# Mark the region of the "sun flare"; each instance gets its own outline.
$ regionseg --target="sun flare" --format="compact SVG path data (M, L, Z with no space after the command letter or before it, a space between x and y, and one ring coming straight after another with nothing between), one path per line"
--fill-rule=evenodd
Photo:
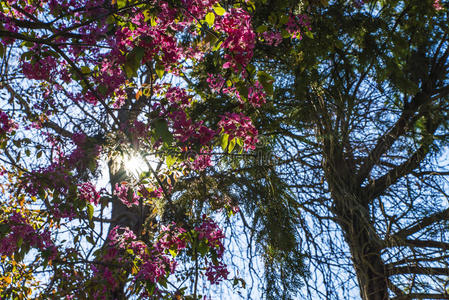
M139 155L134 154L129 156L125 157L124 164L125 168L128 173L138 179L140 175L145 172L148 172L149 170L148 164L146 160Z

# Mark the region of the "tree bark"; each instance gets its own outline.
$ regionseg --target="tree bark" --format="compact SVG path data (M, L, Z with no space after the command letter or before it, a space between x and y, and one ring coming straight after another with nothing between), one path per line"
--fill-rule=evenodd
M338 219L346 240L350 249L353 263L356 273L362 299L367 300L384 300L389 299L388 286L388 275L381 254L382 245L381 241L377 236L374 228L370 222L368 206L361 206L362 201L352 196L340 197L335 199L335 213Z

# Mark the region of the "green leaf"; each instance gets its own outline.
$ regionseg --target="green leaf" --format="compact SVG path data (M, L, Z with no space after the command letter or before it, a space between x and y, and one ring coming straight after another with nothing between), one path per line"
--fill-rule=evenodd
M145 52L144 48L140 47L135 47L131 52L126 55L125 67L125 71L128 77L129 78L137 76L137 71L140 66L140 64Z
M257 75L258 79L258 80L264 89L267 94L271 96L273 95L273 88L274 78L265 72L263 71L259 71Z
M311 39L314 39L313 33L311 31L307 30L304 31L306 32L304 32L307 37Z
M224 15L226 11L225 9L218 4L216 4L213 8L215 13L219 16Z
M95 242L92 236L88 235L90 236L86 236L86 240L91 244L94 245L95 243Z
M228 143L229 136L230 135L225 133L225 134L222 135L221 142L221 147L224 152L226 151Z
M248 98L249 88L244 83L241 83L237 84L237 89L241 98L243 98L245 100L249 99Z
M84 74L90 74L91 72L90 68L87 66L82 66L81 68L81 72Z
M171 144L173 140L173 136L171 132L169 131L167 121L162 119L159 119L155 121L153 125L154 125L155 133L158 138L161 138L164 143L169 145L170 144Z
M205 20L211 28L214 24L215 18L215 14L211 12L210 12L206 15Z
M261 25L257 27L256 30L257 33L262 33L267 31L268 30L268 26L266 25Z
M281 34L283 38L290 38L291 36L291 35L287 30L283 29L281 29Z
M173 256L174 259L177 255L177 252L175 250L169 249L170 254Z
M165 160L166 162L167 167L169 167L169 168L174 165L174 164L177 160L177 158L172 156L168 155Z
M144 22L146 22L151 19L152 16L151 15L149 10L144 10L146 11L143 11L144 18Z
M0 236L4 235L4 234L9 232L10 230L10 226L7 224L0 224Z
M198 251L201 255L203 257L208 253L209 249L209 248L206 243L202 242L200 242L198 246Z
M157 23L155 17L152 16L150 19L150 23L152 27L156 27L157 25Z
M243 147L244 144L242 138L235 138L235 139L237 143L240 147Z
M20 248L22 246L23 242L23 237L19 237L19 239L17 241L17 248Z
M165 69L164 65L160 62L158 61L155 66L156 73L159 78L162 79L163 75L164 75Z
M220 41L217 43L215 45L212 50L212 51L216 51L220 48L223 43L222 39L221 41Z
M254 74L255 74L256 69L254 65L252 64L248 64L246 68L248 73L252 76Z
M162 277L159 279L159 283L162 287L167 288L167 279L164 277Z
M279 23L282 25L284 25L288 23L289 18L290 17L286 15L282 15L280 18Z
M94 207L90 204L88 204L87 207L87 213L89 221L92 221L94 211Z
M127 1L125 0L117 0L117 6L119 9L125 7L127 5Z
M229 148L228 146L229 153L232 152L232 151L234 148L236 144L236 138L233 138L229 143Z

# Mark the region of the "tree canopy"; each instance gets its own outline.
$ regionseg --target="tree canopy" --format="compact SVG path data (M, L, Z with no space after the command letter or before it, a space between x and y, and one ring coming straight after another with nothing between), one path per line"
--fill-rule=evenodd
M328 1L242 0L124 1L0 0L0 49L1 62L0 126L1 194L0 205L1 298L129 299L197 299L216 296L213 286L225 283L230 292L244 298L290 299L295 297L315 299L447 299L449 262L447 176L449 41L447 2L415 0Z

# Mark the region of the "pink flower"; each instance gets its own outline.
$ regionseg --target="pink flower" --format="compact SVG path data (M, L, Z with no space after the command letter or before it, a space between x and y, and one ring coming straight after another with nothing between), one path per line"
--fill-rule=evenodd
M217 74L219 75L208 74L208 77L206 81L210 84L209 85L213 92L218 93L220 93L225 84L225 80L222 75Z
M266 95L261 84L257 81L256 81L253 86L249 88L248 95L248 102L254 106L254 107L258 107L262 104L266 102Z
M130 242L136 240L136 236L133 231L126 227L115 226L110 232L108 236L110 246L118 246L118 248L125 249Z
M244 116L243 114L231 113L226 113L218 124L219 128L221 128L223 132L229 135L229 141L235 138L241 138L244 144L244 148L246 151L250 150L254 150L258 141L257 137L258 133L257 129L253 125L249 117Z
M13 120L9 119L8 115L4 112L0 110L0 135L3 134L9 133L18 128L18 126Z
M178 227L173 223L169 225L161 227L161 233L158 241L156 244L156 248L162 250L166 250L170 249L175 250L181 250L186 248L186 241L184 235L183 235L186 231L184 228Z
M266 44L276 47L281 43L283 39L281 34L280 32L276 32L270 31L268 32L263 32L262 35L264 40Z
M50 80L51 77L55 75L52 74L58 74L55 71L58 65L58 61L52 56L48 56L44 58L40 58L36 61L28 62L22 62L22 71L25 76L30 79L41 80Z
M130 191L128 186L125 184L116 184L114 191L114 195L118 197L120 201L128 207L132 207L134 204L135 206L139 205L139 196L134 192Z
M80 199L84 201L89 202L95 205L98 205L101 197L99 192L96 191L95 187L92 183L88 182L78 185L78 194Z
M439 11L443 9L443 7L440 2L440 0L434 0L433 6L436 11Z
M252 58L255 45L255 38L256 36L252 28L250 15L247 12L240 8L233 8L228 12L226 13L218 19L215 25L216 30L227 34L227 37L223 43L221 48L228 49L233 55L226 54L224 57L226 61L222 68L232 68L236 71L238 71L240 67L242 71Z
M46 231L40 233L34 229L34 228L25 217L18 213L13 213L9 218L6 224L9 225L9 233L5 237L0 239L0 254L9 256L19 249L19 239L25 244L38 249L49 252L48 257L50 260L57 256L57 251L51 239L50 232Z
M195 231L198 232L198 240L204 240L209 247L214 250L220 259L223 255L224 251L224 247L222 241L225 237L222 231L215 222L211 219L203 216L203 222L199 226L195 227Z
M227 279L229 272L226 265L222 263L218 263L217 265L213 264L210 265L207 269L205 274L210 282L212 283L210 284L217 284L222 281L222 280Z

